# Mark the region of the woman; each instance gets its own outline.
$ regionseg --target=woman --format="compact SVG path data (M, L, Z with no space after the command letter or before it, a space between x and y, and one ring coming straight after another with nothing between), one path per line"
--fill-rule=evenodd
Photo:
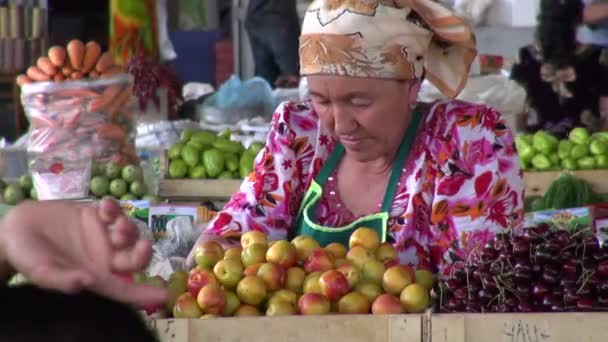
M323 245L333 242L347 243L350 233L360 226L374 227L383 239L396 245L402 262L434 270L441 270L485 242L500 230L520 226L523 214L523 184L512 136L498 113L489 108L451 100L417 106L416 101L423 75L448 96L456 96L465 85L470 65L476 54L474 36L464 21L436 2L428 0L386 1L314 1L305 18L300 43L301 74L307 76L312 101L302 103L286 103L280 106L274 115L266 146L256 159L255 169L225 207L209 225L200 240L214 239L229 245L236 243L243 232L253 230L264 231L271 240L291 238L299 234L312 235Z

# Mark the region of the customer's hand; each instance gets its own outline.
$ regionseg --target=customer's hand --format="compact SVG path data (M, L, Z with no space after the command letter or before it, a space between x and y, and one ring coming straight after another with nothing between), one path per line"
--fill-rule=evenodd
M87 206L64 202L28 202L15 207L0 224L0 260L9 265L37 286L69 293L74 293L85 289L115 300L139 305L163 303L167 294L163 289L129 283L116 274L138 272L146 267L151 257L151 245L149 241L139 240L137 228L121 212L119 207L114 201L104 200L97 206Z

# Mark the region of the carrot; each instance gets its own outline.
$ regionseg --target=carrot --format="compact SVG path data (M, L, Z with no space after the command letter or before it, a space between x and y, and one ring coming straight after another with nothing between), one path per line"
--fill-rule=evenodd
M69 66L64 66L62 69L62 74L66 77L70 77L73 72L73 69Z
M118 141L124 140L126 136L126 132L119 126L114 124L101 124L95 128L96 133L105 138L113 140Z
M65 97L85 97L96 98L100 95L95 92L91 90L85 89L68 89L66 90L61 90L54 93L55 95Z
M90 102L88 107L88 111L92 113L99 112L101 111L112 102L121 91L121 87L118 85L111 85L104 90L99 97Z
M58 73L54 75L53 80L55 82L61 82L65 80L65 76L61 73Z
M114 65L114 57L109 51L102 54L97 63L95 69L98 73L102 74L103 73L107 70Z
M50 76L46 74L36 66L32 66L28 68L26 73L29 78L36 81L48 81L50 80Z
M28 76L24 75L20 75L16 77L16 82L19 86L23 86L25 84L31 83L32 81Z
M122 90L122 92L115 97L115 99L108 108L107 115L109 118L113 119L120 109L122 109L128 102L131 98L132 92L130 87L126 87L126 88Z
M84 74L89 73L95 66L101 54L101 48L99 44L93 41L91 41L86 44L85 49L84 58L82 66L82 70Z
M53 64L48 57L39 57L37 61L37 67L43 71L45 73L50 76L54 76L57 72L56 68Z
M64 48L60 46L54 46L50 48L48 52L48 56L53 65L59 68L60 68L64 65L66 56L66 52Z
M70 41L67 46L67 50L70 62L74 69L79 70L81 69L84 57L85 49L83 42L77 39L73 39L75 40Z
M108 69L103 73L100 76L100 78L105 79L103 78L108 78L112 77L116 75L125 73L125 71L123 67L116 65L114 65Z
M79 71L74 71L70 76L70 78L75 80L82 79L83 77L83 72Z

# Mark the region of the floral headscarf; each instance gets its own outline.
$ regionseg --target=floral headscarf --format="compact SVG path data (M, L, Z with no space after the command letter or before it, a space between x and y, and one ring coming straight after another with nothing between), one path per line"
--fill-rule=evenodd
M471 64L476 56L475 37L468 24L442 5L432 0L315 0L309 8L304 20L300 44L301 75L323 74L373 78L384 78L404 80L419 79L424 75L431 82L446 96L455 97L465 86Z

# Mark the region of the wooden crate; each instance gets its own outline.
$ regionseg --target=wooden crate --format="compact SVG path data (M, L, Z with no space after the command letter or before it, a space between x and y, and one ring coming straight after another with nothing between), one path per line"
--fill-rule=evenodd
M214 180L168 179L169 160L165 150L161 155L160 161L161 165L161 178L158 185L158 197L171 200L227 200L238 190L243 180Z
M542 196L546 191L554 180L556 180L562 173L568 171L548 171L544 172L524 172L524 178L526 189L526 196ZM589 170L585 171L571 171L572 174L577 177L585 180L590 183L593 190L597 193L608 193L608 170Z
M431 342L580 342L603 342L608 341L608 330L605 326L608 321L608 314L602 313L562 313L532 314L519 313L515 314L459 314L433 315L430 324Z
M151 321L152 327L158 332L161 342L234 342L238 341L255 342L309 342L314 341L349 342L420 342L422 334L422 317L417 315L378 316L365 315L354 316L304 316L233 318L190 320L175 319Z

